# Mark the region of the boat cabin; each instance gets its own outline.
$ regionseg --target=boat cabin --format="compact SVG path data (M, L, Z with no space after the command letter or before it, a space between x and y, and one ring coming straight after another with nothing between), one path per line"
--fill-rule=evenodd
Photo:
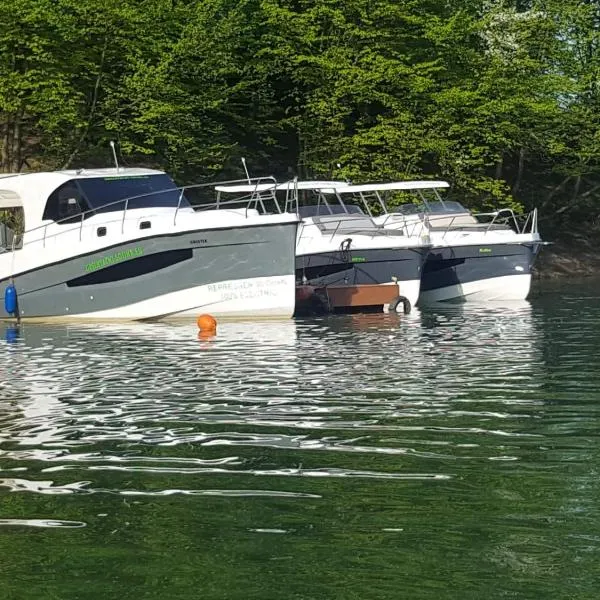
M121 212L138 208L167 208L192 209L190 204L170 177L162 171L136 168L107 169L66 171L0 175L0 252L20 247L30 232L54 225L60 226L81 222L99 213Z

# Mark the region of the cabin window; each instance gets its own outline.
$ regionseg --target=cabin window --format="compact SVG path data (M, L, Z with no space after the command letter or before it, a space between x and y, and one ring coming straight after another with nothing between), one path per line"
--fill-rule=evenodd
M66 282L68 287L77 287L93 285L108 284L120 281L134 278L168 268L193 258L193 250L190 248L185 248L174 250L166 251L143 256L104 268L103 267Z
M127 201L127 209L160 207L185 208L190 206L188 201L168 175L164 174L151 175L113 176L98 178L81 178L78 182L91 208L98 212L123 211Z
M22 207L12 207L10 208L4 208L0 209L0 253L10 250L13 248L22 248L23 235L25 227L24 224L24 213Z
M56 221L61 224L77 222L81 220L81 214L89 210L89 206L75 181L69 181L58 188L51 194L47 202L43 215L43 219Z
M191 206L167 174L156 175L93 177L85 177L69 181L54 191L48 199L42 218L62 223L80 222L82 213L86 213L84 218L103 212L122 211L126 208L176 207L185 208Z

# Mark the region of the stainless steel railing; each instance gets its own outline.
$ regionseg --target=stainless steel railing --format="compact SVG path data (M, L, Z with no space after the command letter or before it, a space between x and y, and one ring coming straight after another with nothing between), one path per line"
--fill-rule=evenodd
M123 204L123 209L120 221L121 225L121 236L125 231L125 224L129 211L138 209L173 208L173 227L177 225L177 218L186 195L191 190L197 190L211 188L217 185L226 185L247 183L247 180L227 180L227 181L197 184L169 189L155 191L109 202L97 207L89 209L75 215L70 215L62 219L41 225L24 231L20 234L16 234L13 238L10 251L14 252L20 240L25 245L41 241L44 249L48 239L64 235L78 229L80 242L82 240L85 221L89 216L105 212L109 214L116 211L107 211L107 209ZM177 206L169 207L152 206L152 205L130 208L130 202L174 191L179 191ZM257 199L241 199L237 198L229 201L219 201L197 205L191 205L195 211L216 210L225 210L231 207L241 205L245 206L245 217L248 218L248 211L252 209L251 204ZM78 222L77 227L54 231L49 235L48 230L56 225L62 225L73 222L76 218ZM273 181L273 177L256 178L256 184ZM41 238L30 239L35 232L41 232Z

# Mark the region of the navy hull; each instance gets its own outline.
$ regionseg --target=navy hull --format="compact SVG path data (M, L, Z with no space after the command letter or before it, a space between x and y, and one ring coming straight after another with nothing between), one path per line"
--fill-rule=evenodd
M459 299L470 294L485 296L485 287L496 288L504 281L509 286L515 277L520 277L514 281L523 282L525 277L530 280L533 266L541 244L533 242L532 243L453 246L449 247L435 247L430 251L424 266L421 284L421 300L446 300ZM514 296L523 296L525 300L530 284L519 283L520 291L507 289L507 299L520 299ZM494 293L490 299L501 299L502 294Z
M332 285L352 285L389 283L395 279L400 282L405 281L420 280L427 253L430 249L423 247L414 248L354 250L318 253L296 257L296 279L299 284L306 284L318 287Z

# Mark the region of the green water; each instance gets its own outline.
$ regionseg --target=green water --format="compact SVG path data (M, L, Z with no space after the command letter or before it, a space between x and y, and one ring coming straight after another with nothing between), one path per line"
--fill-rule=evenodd
M17 338L0 342L0 599L314 599L597 598L600 584L600 287L592 282L538 288L531 301L508 306L448 307L399 317L375 315L257 324L223 324L215 341L198 340L193 326L141 325L89 327L24 326Z

